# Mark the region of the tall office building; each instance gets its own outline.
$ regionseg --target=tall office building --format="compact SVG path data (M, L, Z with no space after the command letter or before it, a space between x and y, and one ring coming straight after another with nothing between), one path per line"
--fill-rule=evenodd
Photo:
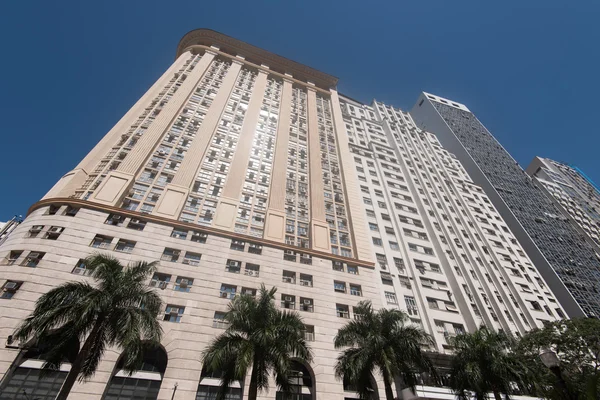
M562 216L562 212L540 186L536 184L465 105L423 92L410 112L418 126L436 134L442 145L457 156L475 182L483 188L531 259L538 268L570 316L600 316L600 259L595 246L585 239L578 227Z
M223 319L230 299L241 293L254 295L261 284L277 287L277 306L298 311L306 323L305 335L315 354L311 365L298 362L292 367L304 377L297 380L302 399L357 399L351 388L334 377L334 362L339 353L332 345L337 330L355 316L354 307L360 300L371 300L375 306L406 310L412 322L433 335L436 344L428 350L443 374L452 350L447 340L455 334L477 329L481 324L519 335L548 321L564 317L564 310L486 194L432 133L418 129L408 113L377 102L370 107L336 93L336 78L211 30L197 30L186 34L179 44L176 61L73 170L61 178L41 201L31 207L27 217L0 248L2 297L0 336L7 338L33 307L39 295L67 280L87 280L84 258L95 251L108 252L123 261L160 260L159 270L148 283L164 297L163 348L148 354L142 372L125 376L117 349L108 350L91 382L75 384L70 399L131 399L162 399L203 400L212 398L220 381L203 370L200 354L210 341L227 327ZM24 389L31 398L49 399L61 386L69 366L40 378L36 351L11 343L0 351L1 399L17 399ZM454 399L450 391L424 377L417 393L421 398ZM234 385L230 398L238 400L247 387L248 380ZM374 398L384 394L379 377L374 377ZM271 392L262 394L260 399L279 399L273 382Z
M595 183L582 172L579 168L545 158L536 157L525 170L555 201L566 217L576 224L592 241L595 245L600 246L600 191Z

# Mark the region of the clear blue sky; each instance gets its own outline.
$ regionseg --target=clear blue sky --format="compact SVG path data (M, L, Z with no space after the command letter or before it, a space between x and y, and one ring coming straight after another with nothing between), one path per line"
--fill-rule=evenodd
M0 221L25 212L66 172L70 170L173 61L178 40L189 30L206 26L339 77L339 91L367 103L375 99L409 110L422 89L466 104L523 166L537 155L575 163L600 184L598 124L600 87L600 1L585 1L391 1L238 1L14 1L4 0L0 12L1 77L0 114L2 162L0 170Z

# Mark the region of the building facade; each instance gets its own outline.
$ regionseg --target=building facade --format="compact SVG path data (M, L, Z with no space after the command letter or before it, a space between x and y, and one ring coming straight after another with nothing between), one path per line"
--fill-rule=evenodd
M418 126L436 134L443 146L457 156L475 182L483 188L543 276L570 316L600 316L600 297L598 293L600 281L600 256L595 245L591 244L580 231L579 227L563 216L562 211L540 186L536 184L465 105L427 93L422 93L410 113Z
M579 168L545 158L535 157L527 168L526 171L555 201L567 218L576 224L591 240L594 245L600 246L600 192L596 184L587 177Z
M223 319L229 300L241 293L254 295L261 284L278 287L278 306L299 311L307 326L305 336L315 353L311 366L298 362L295 367L303 374L301 399L352 399L358 396L335 377L333 369L338 352L332 345L337 330L354 317L354 306L361 300L371 300L375 308L400 308L435 338L435 346L427 349L442 369L452 351L447 340L454 335L486 326L518 335L566 315L550 288L490 199L453 154L449 153L432 133L419 129L409 113L378 102L368 106L337 93L336 78L214 31L198 30L186 34L178 46L176 61L73 170L64 175L40 201L32 205L27 216L0 248L2 297L0 334L7 339L21 320L30 314L39 295L66 281L88 279L83 258L99 250L114 255L124 262L161 260L159 270L147 284L159 291L165 302L163 347L147 357L146 368L129 377L122 371L119 351L110 348L91 381L75 385L69 399L128 399L132 398L198 400L211 399L220 381L202 371L201 352L226 326ZM0 350L0 399L17 399L24 388L31 398L50 399L61 386L70 364L44 377L39 376L40 361L34 351L10 342ZM448 389L424 378L416 394L421 398L454 398ZM231 399L237 399L249 389L243 381L232 390ZM374 377L375 398L384 393L379 377ZM273 382L271 392L261 394L261 399L279 399Z

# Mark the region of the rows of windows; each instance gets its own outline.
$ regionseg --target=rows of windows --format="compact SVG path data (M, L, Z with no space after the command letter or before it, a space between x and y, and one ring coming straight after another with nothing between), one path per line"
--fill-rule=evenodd
M294 86L292 93L288 147L287 151L286 188L286 196L285 205L286 219L285 240L286 244L309 248L309 210L308 155L307 94L305 90Z
M258 237L263 237L266 212L266 206L269 193L274 152L275 138L277 131L281 99L282 81L269 78L266 87L257 124L255 131L246 175L235 225L235 232Z
M85 199L89 198L93 191L98 188L100 184L110 171L117 169L130 152L136 145L140 139L153 123L156 118L161 112L186 79L189 74L195 67L202 57L201 55L190 55L184 64L165 86L161 91L149 104L124 134L122 134L119 140L95 167L82 186L76 193L77 196L81 196ZM139 205L139 202L131 200L129 207L134 207L135 204ZM150 194L151 197L161 193L157 191ZM151 207L150 203L146 208Z

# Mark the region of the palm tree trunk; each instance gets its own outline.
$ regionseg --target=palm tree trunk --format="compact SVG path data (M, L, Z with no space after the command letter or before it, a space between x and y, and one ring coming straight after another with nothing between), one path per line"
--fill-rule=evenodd
M391 379L384 371L383 375L384 385L385 390L386 400L394 400L394 396L391 384Z
M258 372L256 367L256 363L254 363L252 367L252 371L251 376L250 383L249 387L248 400L256 400L258 391L257 384L257 376Z
M493 393L495 400L502 400L502 397L500 393L496 391L493 392Z
M75 360L71 365L71 368L59 392L55 398L55 400L66 400L70 392L78 377L84 362L88 355L99 331L101 327L101 323L97 321L92 330L84 343Z

